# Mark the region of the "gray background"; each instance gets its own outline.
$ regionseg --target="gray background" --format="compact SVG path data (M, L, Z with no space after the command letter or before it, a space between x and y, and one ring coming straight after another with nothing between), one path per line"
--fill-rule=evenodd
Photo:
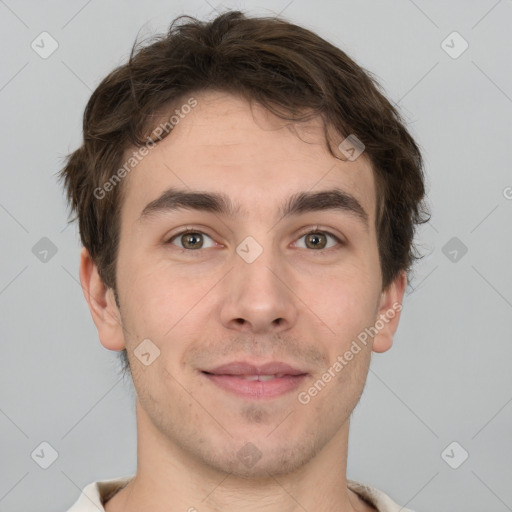
M329 1L291 0L239 2L191 1L31 1L0 0L1 67L0 74L1 185L0 190L0 297L2 352L0 359L0 512L66 511L87 483L134 473L136 465L136 433L133 392L128 382L119 379L117 354L101 347L78 281L79 240L75 225L67 227L67 209L54 173L62 167L63 156L80 144L82 113L89 96L104 75L126 59L135 37L162 32L176 15L184 13L206 18L225 6L239 7L253 14L279 14L318 32L376 74L391 99L399 105L425 154L432 222L421 229L417 236L424 254L404 303L402 320L392 351L374 355L367 385L352 419L348 476L382 489L396 501L418 512L497 512L512 510L512 390L510 317L512 312L511 234L512 204L511 140L512 74L510 70L512 1ZM30 47L45 30L58 42L58 50L44 59ZM441 43L456 30L470 45L457 59L447 54ZM59 456L47 470L39 466L52 452L44 444L42 458L40 443L48 442ZM452 54L463 47L452 35L446 40ZM58 252L44 255L44 236L51 240ZM456 469L449 467L460 462L463 448L470 457ZM457 446L441 455L455 440Z

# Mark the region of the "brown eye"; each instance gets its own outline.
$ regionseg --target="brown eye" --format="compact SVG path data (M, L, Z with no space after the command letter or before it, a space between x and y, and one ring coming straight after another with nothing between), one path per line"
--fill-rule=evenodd
M196 250L200 249L205 248L205 239L209 239L212 242L209 247L213 247L214 244L212 239L207 235L199 231L186 231L177 234L170 239L168 243L172 244L177 245L182 249L189 250ZM180 242L176 244L175 241Z
M202 235L199 233L188 233L181 235L180 239L184 247L188 249L194 249L201 248L203 244Z
M305 239L306 241L306 246L307 246L311 248L318 248L323 249L325 246L327 242L326 243L326 238L324 234L315 233L311 233L311 234L306 235Z
M340 239L334 235L330 233L321 231L314 231L302 235L299 240L304 239L304 246L297 245L302 248L320 250L332 247L337 244L341 243ZM336 242L327 247L328 241L329 243L329 238Z

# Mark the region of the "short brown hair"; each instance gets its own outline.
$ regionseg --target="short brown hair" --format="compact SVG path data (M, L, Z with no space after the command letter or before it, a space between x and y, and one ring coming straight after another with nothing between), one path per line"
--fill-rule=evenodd
M377 194L376 227L382 276L382 289L386 288L401 271L409 272L414 259L419 258L413 242L416 225L429 220L426 206L422 156L396 108L385 98L372 74L358 65L341 50L309 30L275 17L248 17L239 11L227 11L208 23L188 16L180 16L172 22L167 34L155 38L144 45L134 45L128 62L111 72L94 91L86 107L83 122L83 144L69 156L59 176L64 182L71 209L78 217L81 240L90 253L105 284L116 292L116 261L119 238L119 220L124 188L120 183L99 200L94 192L110 179L120 167L127 150L147 143L154 126L155 114L187 95L211 89L234 93L261 104L280 117L292 121L302 121L317 115L322 116L329 153L334 156L328 128L333 127L338 136L345 137L353 134L363 143L374 172ZM126 350L121 356L127 366Z

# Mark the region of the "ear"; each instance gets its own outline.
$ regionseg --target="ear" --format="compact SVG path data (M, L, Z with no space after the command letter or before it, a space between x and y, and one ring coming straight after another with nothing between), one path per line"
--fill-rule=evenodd
M94 322L96 326L101 344L109 350L118 351L125 348L125 343L122 326L120 313L115 301L113 290L105 285L98 272L97 267L93 261L87 249L84 247L81 252L80 271L80 279L84 295L87 302Z
M393 341L393 337L398 327L403 297L407 283L407 277L406 273L402 271L397 276L383 292L382 291L379 307L375 324L376 334L373 341L373 351L379 353L385 352L391 348Z

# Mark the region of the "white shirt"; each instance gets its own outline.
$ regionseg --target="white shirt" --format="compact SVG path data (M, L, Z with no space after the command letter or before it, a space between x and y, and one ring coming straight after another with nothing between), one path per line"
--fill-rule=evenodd
M134 477L130 476L95 482L88 484L84 489L78 500L67 512L105 512L103 504L126 485ZM373 506L380 512L414 512L409 509L402 508L383 492L377 489L352 480L347 480L347 487Z

